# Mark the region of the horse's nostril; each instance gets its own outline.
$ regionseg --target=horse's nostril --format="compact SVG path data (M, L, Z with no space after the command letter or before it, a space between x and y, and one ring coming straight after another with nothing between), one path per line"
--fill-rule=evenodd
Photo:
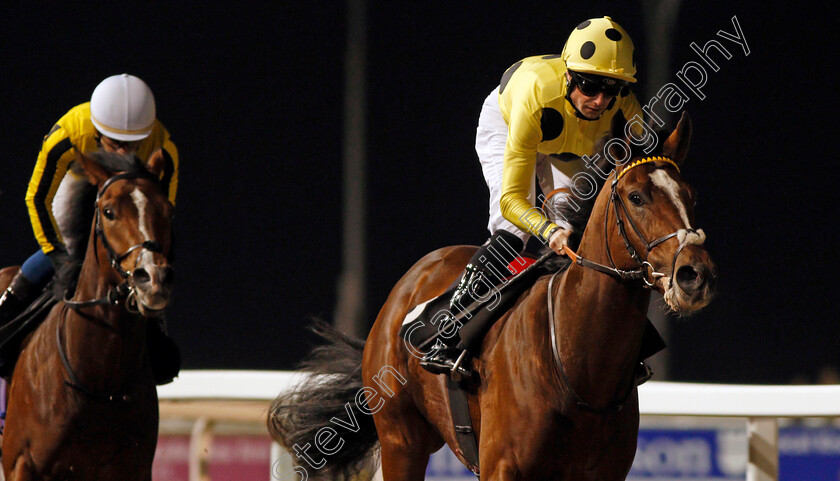
M150 280L150 276L148 272L143 268L138 268L133 271L132 276L136 284L147 284Z
M681 267L677 270L676 277L677 284L686 292L692 291L700 287L704 281L702 277L692 266L686 265Z

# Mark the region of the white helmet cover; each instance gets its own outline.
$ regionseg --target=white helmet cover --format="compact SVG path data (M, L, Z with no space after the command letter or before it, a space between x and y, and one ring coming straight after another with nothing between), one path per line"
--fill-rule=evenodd
M140 78L127 74L122 74L109 77L102 81L94 90L90 100L91 120L95 127L104 135L110 138L121 141L135 141L144 139L150 135L156 116L155 102L151 90Z

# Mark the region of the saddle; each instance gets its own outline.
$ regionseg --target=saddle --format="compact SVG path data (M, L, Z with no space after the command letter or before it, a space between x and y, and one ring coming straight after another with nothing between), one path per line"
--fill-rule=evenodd
M508 268L512 275L506 279L505 283L496 287L496 293L484 299L478 299L459 309L450 309L449 303L454 289L454 285L441 295L417 306L408 313L401 327L399 335L408 341L413 346L422 351L428 350L440 336L444 336L448 338L456 334L459 325L464 324L464 329L477 329L488 328L510 308L521 293L533 284L539 276L548 272L537 259L529 256L523 256L510 263ZM479 346L466 346L468 351ZM484 309L490 305L493 309Z
M33 301L18 315L0 328L0 377L7 379L11 377L25 339L36 330L46 317L50 310L58 301L53 288L54 281L51 281L37 298Z

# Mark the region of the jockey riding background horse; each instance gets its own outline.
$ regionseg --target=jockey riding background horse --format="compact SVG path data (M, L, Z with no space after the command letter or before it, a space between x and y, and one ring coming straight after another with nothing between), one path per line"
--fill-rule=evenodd
M475 466L465 457L448 410L447 377L432 374L421 368L399 333L404 317L418 304L440 295L456 278L477 248L463 245L433 251L414 265L393 288L364 344L322 327L329 344L319 347L303 367L312 373L325 375L300 384L292 393L278 395L269 414L269 430L300 460L297 469L312 475L357 471L368 464L379 446L384 481L422 481L430 455L447 443L463 463L486 480L624 480L635 455L639 416L634 372L642 342L651 288L660 291L672 312L684 315L706 306L713 296L717 270L703 246L705 234L694 226L694 190L680 177L679 166L686 156L692 129L685 113L656 156L632 155L627 163L617 166L594 200L574 198L590 215L577 252L566 251L574 261L539 279L489 331L471 366L479 376L462 386L469 394L469 409L478 446L480 465ZM624 139L624 118L616 117L611 136ZM608 173L607 158L623 158L618 152L607 152L598 168Z
M69 479L100 480L151 480L151 470L158 433L158 399L147 347L147 324L155 321L169 302L174 276L169 260L172 207L159 183L164 157L153 156L146 167L135 157L100 153L89 156L79 154L76 159L98 191L93 226L74 297L55 304L35 332L26 340L13 371L2 451L3 469L8 480ZM17 268L7 268L2 271L3 289Z

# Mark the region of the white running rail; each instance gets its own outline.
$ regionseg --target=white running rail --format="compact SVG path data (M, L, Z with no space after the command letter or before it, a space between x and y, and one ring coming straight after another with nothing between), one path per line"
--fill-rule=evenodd
M749 444L749 456L747 470L747 481L778 481L778 418L793 417L840 417L840 385L820 386L771 386L703 384L660 382L650 381L639 388L640 410L642 415L663 416L693 416L746 418ZM172 418L195 421L191 442L190 481L207 481L207 460L203 458L204 446L209 442L214 422L236 422L264 424L269 403L279 393L306 379L303 375L293 372L263 371L183 371L173 384L159 387L162 419ZM281 454L276 446L272 451L272 467Z

